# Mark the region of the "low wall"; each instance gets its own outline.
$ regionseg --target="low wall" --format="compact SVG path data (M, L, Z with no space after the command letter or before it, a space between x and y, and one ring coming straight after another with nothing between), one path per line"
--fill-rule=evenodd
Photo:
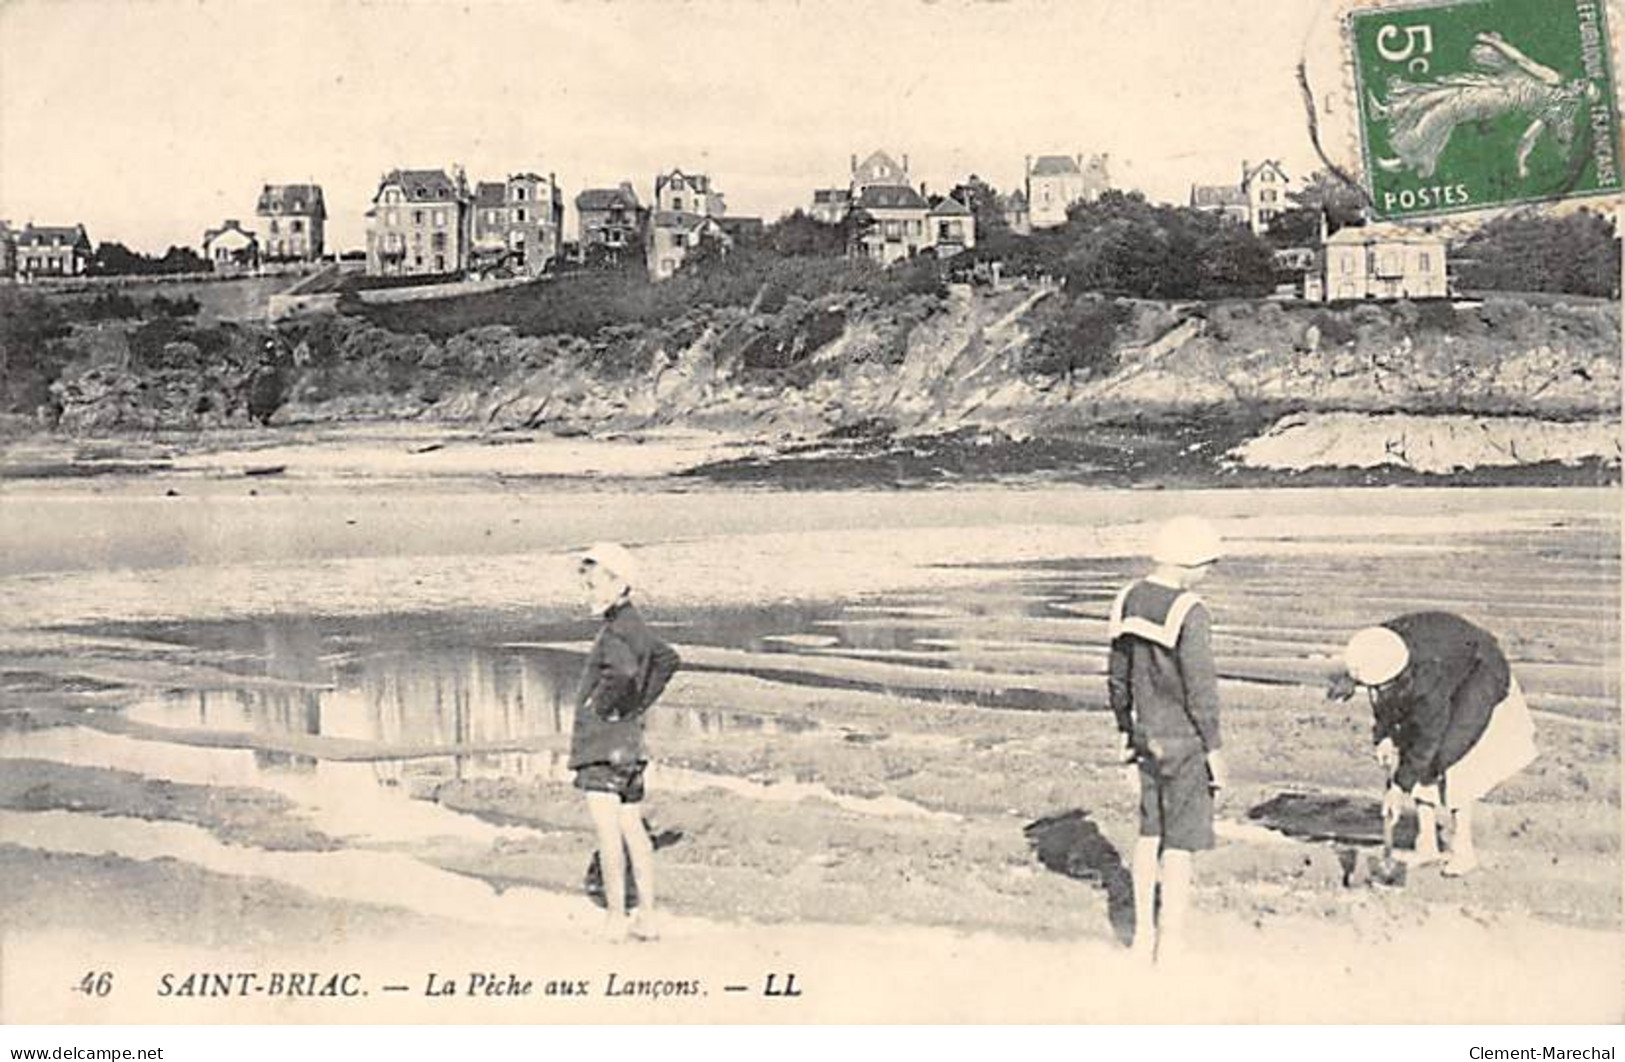
M269 320L274 321L288 317L308 314L337 312L339 293L295 294L283 293L269 297L266 316Z
M373 304L399 303L452 297L496 291L532 282L533 278L521 277L508 279L490 280L467 280L442 284L395 288L386 288L362 290L355 293L362 302Z

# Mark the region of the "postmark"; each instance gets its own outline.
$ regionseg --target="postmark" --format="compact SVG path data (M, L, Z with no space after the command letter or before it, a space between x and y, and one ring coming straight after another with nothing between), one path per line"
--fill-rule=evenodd
M1394 219L1486 209L1540 201L1617 194L1620 187L1618 109L1603 0L1466 0L1459 2L1356 10L1347 16L1346 32L1353 62L1365 175L1374 213Z

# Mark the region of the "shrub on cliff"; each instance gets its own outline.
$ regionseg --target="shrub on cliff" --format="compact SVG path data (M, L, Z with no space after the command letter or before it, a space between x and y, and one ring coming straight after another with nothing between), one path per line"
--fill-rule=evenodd
M0 412L31 414L40 407L50 405L50 386L72 360L72 353L63 341L71 332L67 316L58 304L9 286L0 286Z
M1063 377L1070 383L1109 375L1117 366L1116 346L1120 330L1132 318L1132 310L1120 302L1095 296L1065 299L1026 349L1022 364L1024 370L1052 377Z
M945 291L936 259L920 258L884 269L868 261L819 256L780 256L764 250L738 250L708 257L663 282L652 283L642 274L581 272L495 292L429 302L361 307L357 313L370 323L396 333L446 337L478 327L502 323L524 336L569 335L590 338L607 329L631 325L652 326L677 318L699 306L750 308L775 313L794 297L813 302L822 297L845 294L864 297L877 305L889 305L920 294L940 295Z

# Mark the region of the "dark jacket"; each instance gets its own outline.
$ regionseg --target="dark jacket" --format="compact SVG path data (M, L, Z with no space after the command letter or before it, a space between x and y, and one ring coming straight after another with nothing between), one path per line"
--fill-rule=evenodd
M1394 783L1402 789L1437 783L1444 770L1460 760L1485 732L1494 709L1508 694L1511 680L1509 664L1493 635L1455 615L1443 612L1422 612L1401 616L1382 624L1403 638L1409 653L1408 665L1394 681L1370 691L1375 721L1374 742L1392 737L1400 757Z
M1113 604L1109 625L1111 641L1107 689L1119 729L1128 736L1136 753L1162 758L1175 758L1197 752L1211 752L1220 748L1219 705L1216 668L1211 645L1211 622L1205 605L1193 593L1142 579L1121 592Z
M681 663L679 655L651 632L631 602L625 600L608 611L584 665L576 701L569 766L573 769L596 763L630 764L645 761L644 738L644 713L660 695Z

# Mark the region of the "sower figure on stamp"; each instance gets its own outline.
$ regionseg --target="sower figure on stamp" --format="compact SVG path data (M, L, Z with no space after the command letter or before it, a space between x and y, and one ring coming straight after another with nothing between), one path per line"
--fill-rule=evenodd
M576 703L569 767L576 772L574 785L583 790L597 836L607 907L607 934L614 940L630 935L647 940L658 935L654 919L655 897L654 848L641 816L646 758L644 733L645 715L681 664L678 654L650 631L630 600L636 565L628 550L618 544L608 543L591 546L579 558L578 571L590 608L603 621L584 666ZM626 915L625 845L640 900L637 918L629 923Z
M1327 696L1347 700L1359 685L1368 688L1375 718L1374 739L1378 761L1390 774L1384 801L1384 817L1397 817L1406 793L1417 801L1419 831L1416 851L1418 863L1438 860L1437 808L1446 807L1454 818L1445 875L1462 876L1479 865L1471 831L1474 804L1496 786L1531 763L1537 755L1533 719L1504 654L1493 635L1458 616L1440 611L1403 615L1355 634L1345 649L1346 674L1335 677Z
M1469 56L1479 70L1443 76L1431 82L1411 82L1395 76L1389 80L1386 102L1371 94L1367 102L1374 117L1389 124L1389 137L1395 156L1377 159L1377 165L1388 172L1408 168L1423 178L1431 178L1454 131L1461 125L1490 122L1511 113L1528 122L1517 147L1516 166L1521 179L1529 176L1529 158L1543 134L1549 130L1566 149L1572 142L1579 109L1598 100L1598 90L1585 80L1565 81L1559 73L1527 56L1495 32L1479 33Z
M1184 946L1184 925L1189 904L1193 853L1214 846L1214 792L1225 783L1224 765L1220 749L1219 702L1208 609L1191 590L1204 579L1222 552L1220 537L1206 520L1182 516L1161 527L1152 552L1153 572L1119 592L1110 610L1109 698L1123 740L1123 762L1137 766L1140 797L1138 839L1132 858L1135 917L1134 953L1142 962L1176 959Z

